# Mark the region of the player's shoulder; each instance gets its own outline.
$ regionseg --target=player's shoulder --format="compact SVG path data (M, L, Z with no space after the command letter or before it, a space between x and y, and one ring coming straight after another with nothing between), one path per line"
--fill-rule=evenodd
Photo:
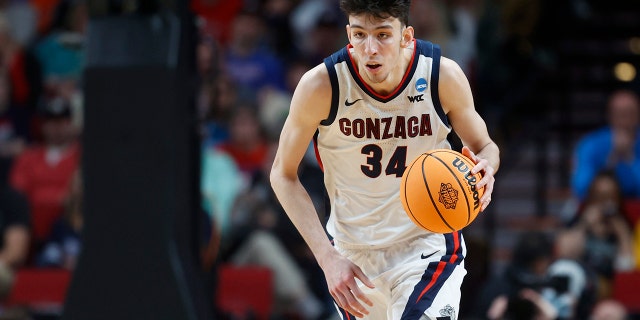
M298 89L309 93L323 93L331 90L331 84L328 71L324 64L318 64L318 65L307 71L301 78L298 84Z
M290 114L296 115L294 118L300 121L316 125L322 120L328 117L333 95L331 83L328 72L324 66L321 64L306 72L300 80L295 90L291 103Z
M443 92L445 95L450 94L454 96L458 95L462 91L466 91L469 87L469 83L466 75L458 63L451 59L442 56L439 71L439 84L441 96L442 97Z
M458 79L462 77L466 77L463 70L457 62L449 58L442 56L440 60L440 68L439 72L440 74L440 78L444 80L454 80Z

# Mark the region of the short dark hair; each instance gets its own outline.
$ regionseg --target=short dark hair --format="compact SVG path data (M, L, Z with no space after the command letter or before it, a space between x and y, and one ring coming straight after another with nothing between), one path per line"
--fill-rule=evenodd
M411 0L340 0L340 7L344 13L348 16L352 15L369 14L378 19L386 19L390 17L398 18L403 25L408 25L410 5Z

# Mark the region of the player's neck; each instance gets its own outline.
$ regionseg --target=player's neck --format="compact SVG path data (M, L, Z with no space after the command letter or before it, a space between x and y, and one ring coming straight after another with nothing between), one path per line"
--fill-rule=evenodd
M403 49L400 58L401 60L396 66L389 74L384 81L380 82L373 82L366 78L368 77L362 77L366 84L376 93L383 96L387 96L396 90L401 84L403 78L411 64L414 50L413 46Z

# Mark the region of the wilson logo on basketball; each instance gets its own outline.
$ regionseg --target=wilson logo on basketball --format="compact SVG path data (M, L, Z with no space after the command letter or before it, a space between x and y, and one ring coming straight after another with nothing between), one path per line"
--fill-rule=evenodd
M474 201L474 209L478 208L479 204L479 194L476 188L476 177L471 173L470 169L466 164L466 163L459 158L456 157L451 164L461 172L465 174L464 177L468 183L472 192L473 197Z
M446 209L455 209L456 205L458 201L458 191L453 188L451 183L441 183L438 201L444 205Z

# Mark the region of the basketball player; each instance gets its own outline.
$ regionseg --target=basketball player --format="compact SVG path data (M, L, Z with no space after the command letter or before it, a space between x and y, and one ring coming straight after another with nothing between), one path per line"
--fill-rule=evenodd
M461 69L454 61L440 56L440 48L429 42L414 39L414 30L408 23L410 0L341 0L341 9L348 15L349 23L346 27L349 44L306 73L300 81L292 99L290 113L281 133L279 148L271 173L272 186L288 215L306 241L324 272L329 290L343 319L456 319L459 313L460 287L466 272L463 261L466 249L460 232L441 234L427 232L413 224L404 211L399 198L399 185L403 171L410 162L425 151L437 148L451 148L446 136L453 128L465 145L462 152L476 164L472 171L484 174L477 186L486 190L480 200L482 211L490 203L494 182L494 175L499 165L499 150L488 134L485 123L475 110L469 84ZM329 241L307 192L297 178L298 167L311 139L314 139L331 203L331 214L326 226L334 245Z

